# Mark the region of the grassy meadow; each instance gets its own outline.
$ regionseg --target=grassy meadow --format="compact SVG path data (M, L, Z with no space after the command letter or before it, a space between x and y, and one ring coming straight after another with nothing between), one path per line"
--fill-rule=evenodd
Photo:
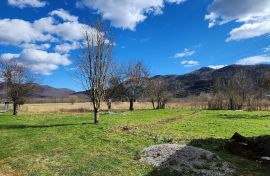
M270 135L270 112L220 111L196 110L175 109L154 110L137 110L133 112L117 110L114 113L102 112L100 124L97 125L93 124L93 118L91 113L56 113L58 112L21 113L16 117L12 116L8 113L0 114L0 176L23 175L73 175L93 175L97 176L122 175L162 175L151 166L139 162L140 153L144 148L154 144L167 143L176 143L196 146L207 149L217 154L222 158L232 164L236 170L236 175L269 175L270 172L266 168L258 166L255 161L247 160L230 154L221 147L224 143L224 139L230 138L234 132L238 132L243 135L247 136Z

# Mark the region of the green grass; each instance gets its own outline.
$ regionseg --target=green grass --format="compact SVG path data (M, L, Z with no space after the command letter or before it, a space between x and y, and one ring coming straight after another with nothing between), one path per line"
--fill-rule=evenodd
M153 175L158 174L153 167L143 164L138 161L142 149L148 146L159 143L184 143L208 149L216 153L224 159L232 163L236 168L238 175L269 175L266 169L257 167L255 162L247 160L231 155L220 147L224 143L224 139L231 137L234 132L238 132L246 136L270 135L270 117L268 112L213 111L199 111L195 112L190 110L167 109L165 110L139 110L132 112L124 111L111 115L105 112L101 116L101 123L98 125L92 124L92 114L65 114L61 113L57 114L22 114L15 118L9 114L0 114L0 174L11 175L95 175ZM129 131L122 131L123 126L129 127Z

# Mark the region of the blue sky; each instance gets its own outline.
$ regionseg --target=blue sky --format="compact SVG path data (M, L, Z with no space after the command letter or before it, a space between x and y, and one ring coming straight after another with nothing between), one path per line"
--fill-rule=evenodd
M38 75L40 84L46 84L56 87L63 87L80 90L79 84L72 79L74 64L81 52L81 28L84 23L90 24L98 18L102 18L112 24L115 37L114 59L125 64L130 60L142 60L150 70L151 75L182 74L192 71L201 67L208 67L219 68L225 65L234 64L250 65L264 63L270 63L270 44L269 40L270 28L270 0L264 0L257 1L251 0L151 0L147 1L142 0L39 0L1 0L0 5L0 51L1 59L16 59L27 66Z

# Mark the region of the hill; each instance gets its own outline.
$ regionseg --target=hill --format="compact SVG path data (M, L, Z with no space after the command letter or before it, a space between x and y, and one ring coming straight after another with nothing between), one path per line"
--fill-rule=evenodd
M75 91L70 89L64 88L56 88L46 85L35 84L35 88L34 95L31 96L31 99L52 99L63 98L67 98L71 95L75 93ZM4 84L2 83L0 83L0 97L4 98L5 97Z
M213 90L214 80L222 78L229 79L234 75L238 74L241 72L248 76L254 83L254 84L260 79L270 75L270 65L250 65L246 66L240 65L230 65L219 69L215 69L207 67L203 67L199 69L189 73L182 75L157 75L152 77L151 79L158 79L164 81L168 85L167 90L172 93L176 98L190 96L194 96L198 95L202 93L208 93ZM42 99L46 100L53 99L62 99L67 98L71 95L76 95L81 99L85 99L87 98L83 91L81 92L76 92L73 90L65 88L56 88L46 85L36 84L36 89L35 93L32 97L32 99ZM0 83L0 96L2 97L4 96L3 83Z
M260 79L270 75L270 65L230 65L219 69L215 69L207 67L203 67L190 73L182 75L158 75L151 78L154 79L158 79L163 81L167 83L168 87L168 91L172 92L176 97L184 97L190 95L198 95L201 93L207 93L214 89L213 88L214 80L223 78L230 79L234 75L239 74L240 72L246 75L255 83Z
M51 99L62 98L66 98L75 93L75 91L70 89L64 88L56 88L46 85L40 85L36 84L36 88L35 93L33 96L35 98L40 98Z

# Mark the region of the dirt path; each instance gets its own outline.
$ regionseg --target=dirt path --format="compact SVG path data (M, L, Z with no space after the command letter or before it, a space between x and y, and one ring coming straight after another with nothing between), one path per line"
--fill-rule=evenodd
M160 120L147 124L132 125L118 126L118 129L122 130L120 131L125 131L134 132L138 129L148 129L154 127L171 123L173 123L182 119L190 116L196 115L200 112L196 111L193 111L193 112L187 115L179 115L175 117L168 118Z

